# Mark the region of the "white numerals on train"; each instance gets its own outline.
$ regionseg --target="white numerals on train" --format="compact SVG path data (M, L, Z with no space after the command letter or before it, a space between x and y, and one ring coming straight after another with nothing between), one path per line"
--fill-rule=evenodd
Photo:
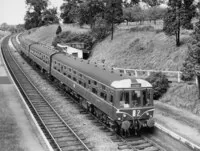
M140 110L133 110L132 112L132 116L135 117L137 116L138 118L140 115Z

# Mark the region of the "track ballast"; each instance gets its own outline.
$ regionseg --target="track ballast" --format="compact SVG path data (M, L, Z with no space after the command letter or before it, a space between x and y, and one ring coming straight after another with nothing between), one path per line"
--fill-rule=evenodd
M35 118L39 124L44 133L46 137L49 141L51 145L54 150L59 151L80 150L90 150L90 148L82 141L86 138L81 138L74 132L54 109L42 95L29 79L24 73L13 57L10 52L9 53L10 49L8 46L8 42L10 37L6 37L2 43L2 53L5 60L7 66L10 72L18 87L25 99L29 107Z

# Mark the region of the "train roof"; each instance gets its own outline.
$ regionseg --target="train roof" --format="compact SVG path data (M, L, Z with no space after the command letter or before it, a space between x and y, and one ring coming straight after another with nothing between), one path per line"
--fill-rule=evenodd
M56 51L48 46L41 44L38 42L33 41L29 39L24 39L23 41L28 45L32 44L31 45L31 48L35 48L37 50L41 50L39 51L45 54L45 55L49 56Z
M114 71L104 67L103 68L94 64L89 63L87 60L80 59L73 56L71 56L67 54L66 55L60 54L56 54L54 57L56 60L71 67L80 72L104 84L114 88L125 88L144 87L152 87L150 83L144 80L130 77L130 76L123 75L118 73L118 74L114 72Z
M45 46L46 45L39 44L35 43L37 44L34 44L30 47L33 47L37 50L39 50L43 53L50 57L51 54L55 52L57 51L55 51L49 47Z
M96 64L89 63L88 60L86 60L80 59L71 55L66 54L66 55L61 54L57 53L53 58L64 64L71 67L76 70L91 78L104 84L105 85L115 88L122 88L120 89L127 88L131 88L138 87L136 88L147 87L152 87L152 85L148 82L146 80L134 78L123 74L117 73L116 72L105 67L101 67L96 65ZM40 43L36 43L31 46L49 56L54 53L57 52L52 49L43 45L39 44Z

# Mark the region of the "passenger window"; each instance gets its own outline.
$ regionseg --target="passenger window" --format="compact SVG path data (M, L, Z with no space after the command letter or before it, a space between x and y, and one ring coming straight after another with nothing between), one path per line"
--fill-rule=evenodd
M82 85L82 81L79 80L79 84Z
M89 79L88 82L89 85L91 83Z
M97 90L94 88L92 88L92 92L95 94L97 94Z
M110 95L110 102L113 103L113 95Z
M71 79L71 75L67 75L69 76L67 77Z
M100 97L104 99L105 100L107 100L107 94L105 92L101 92L100 95Z
M102 84L102 89L105 90L105 86L103 85Z
M74 76L73 79L74 81L78 81L77 80Z
M86 83L84 83L84 88L86 88Z
M98 82L94 81L94 85L97 85L97 83Z

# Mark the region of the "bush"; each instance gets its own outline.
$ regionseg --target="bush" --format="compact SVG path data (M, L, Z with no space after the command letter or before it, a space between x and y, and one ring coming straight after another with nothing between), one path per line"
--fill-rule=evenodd
M182 71L181 80L186 81L190 81L194 80L195 74L194 69L193 65L194 66L187 58L183 64L183 66L181 70Z
M104 39L109 35L111 30L110 29L111 27L107 24L106 20L99 17L95 23L95 25L92 29L92 35L94 36L95 40L96 41L100 41Z
M94 39L91 33L90 32L86 33L73 33L69 31L65 31L67 32L63 32L54 39L53 42L53 44L55 40L58 43L62 43L60 42L66 43L81 42L83 42L85 45L85 49L90 50L91 50L94 44Z
M62 31L62 29L60 25L59 25L56 31L56 35L59 35Z
M155 30L153 26L144 26L142 27L139 26L131 28L130 29L131 32L146 31L154 31Z
M166 75L162 74L164 73L158 72L160 73L151 73L151 74L146 80L152 84L154 90L154 94L153 97L156 101L157 100L162 97L165 92L166 94L168 87L169 89L169 83L167 78Z

